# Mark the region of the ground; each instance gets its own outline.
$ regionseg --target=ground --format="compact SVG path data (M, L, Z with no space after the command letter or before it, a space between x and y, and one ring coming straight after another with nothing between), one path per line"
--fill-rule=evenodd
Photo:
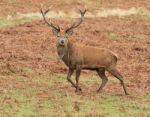
M150 117L150 37L150 14L144 15L132 15L124 17L113 16L103 17L86 17L84 21L78 29L74 30L74 35L69 39L75 39L77 42L92 46L107 48L118 54L119 58L117 68L124 77L125 84L127 85L127 89L130 95L129 96L125 96L122 88L118 80L109 74L107 74L109 78L109 82L101 93L97 94L96 92L101 82L101 80L95 72L87 71L82 72L80 80L80 84L83 90L81 93L76 93L74 88L67 82L66 77L67 71L68 69L60 59L57 54L55 45L56 41L56 37L52 33L51 29L46 25L42 19L14 19L9 20L10 17L16 16L17 13L25 13L38 12L41 7L45 9L49 7L55 11L69 12L69 9L74 10L85 7L91 12L93 12L97 10L118 8L127 10L131 8L142 8L148 10L150 9L150 4L149 0L119 0L114 0L110 2L109 0L99 0L95 1L87 0L79 0L75 1L69 0L59 0L53 1L47 0L43 1L37 0L23 0L25 1L17 0L1 0L0 3L0 80L0 116L5 117L22 117L65 116L72 117L76 116L101 117ZM63 29L67 28L72 23L71 20L55 18L51 20Z

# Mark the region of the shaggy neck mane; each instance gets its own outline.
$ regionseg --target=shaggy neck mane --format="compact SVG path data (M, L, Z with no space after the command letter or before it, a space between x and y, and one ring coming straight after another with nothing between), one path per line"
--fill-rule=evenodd
M65 54L63 58L62 59L69 67L71 63L70 64L71 60L71 56L74 54L74 50L75 42L71 40L68 40L68 42Z

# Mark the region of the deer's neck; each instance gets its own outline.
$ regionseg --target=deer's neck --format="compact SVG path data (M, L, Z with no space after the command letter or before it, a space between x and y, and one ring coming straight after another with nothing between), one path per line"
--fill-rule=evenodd
M73 47L72 43L69 42L67 46L68 47L57 46L57 51L59 56L67 66L70 66L71 62L71 56L73 48Z

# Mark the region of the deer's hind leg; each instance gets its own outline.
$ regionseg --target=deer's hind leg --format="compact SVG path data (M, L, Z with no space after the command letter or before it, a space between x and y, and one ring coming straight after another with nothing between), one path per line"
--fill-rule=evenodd
M115 69L108 69L109 72L118 79L123 87L125 94L128 95L128 93L126 87L124 83L123 76L119 73L117 69L113 68Z
M102 82L98 90L96 91L99 92L104 88L104 87L108 81L108 79L105 74L105 69L100 69L96 70L99 76L102 80Z

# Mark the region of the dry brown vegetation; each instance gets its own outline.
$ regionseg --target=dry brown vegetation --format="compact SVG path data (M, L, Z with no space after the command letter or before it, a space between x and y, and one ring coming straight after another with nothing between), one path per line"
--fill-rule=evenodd
M63 113L69 116L77 115L94 115L100 110L101 115L112 116L117 114L115 113L128 113L119 115L125 117L125 116L148 117L148 111L150 103L149 96L150 98L150 19L138 16L132 16L121 18L116 17L98 18L86 18L83 24L75 32L71 38L75 38L77 42L89 45L108 48L117 53L120 57L118 65L118 69L123 75L128 89L131 96L127 97L122 96L123 92L118 82L114 81L112 77L109 75L111 82L106 86L103 94L91 94L98 88L99 82L98 76L91 72L87 71L83 72L84 75L81 78L81 86L83 90L83 94L76 95L73 89L66 80L64 75L67 71L67 67L61 62L56 53L55 43L56 39L47 25L41 20L39 20L11 27L6 27L0 28L0 88L1 106L0 114L4 114L6 116L13 116L17 115L16 109L14 115L13 110L10 106L15 106L17 110L21 104L21 108L24 109L24 99L30 104L25 106L34 106L38 110L33 109L34 111L30 112L32 109L26 110L19 110L21 116L49 116L59 110L58 114ZM18 12L24 13L38 11L38 8L43 4L48 3L46 7L51 5L51 9L67 11L70 7L74 10L79 7L86 6L90 11L102 8L111 8L118 7L127 9L131 7L141 7L150 9L150 5L149 0L120 0L122 1L115 0L111 1L107 0L98 0L97 2L88 0L80 0L76 2L69 0L51 2L48 0L43 1L37 0L32 1L24 0L0 0L0 16L14 15ZM69 25L71 22L63 20L57 20L53 19L52 21L58 24L63 28ZM117 111L112 109L105 109L110 106L115 107L113 103L111 103L116 101L119 108ZM100 103L96 110L92 109L94 104L92 100L95 100L95 103ZM41 109L47 114L41 113L34 114ZM54 104L51 108L46 104L51 104L51 99ZM86 75L90 75L94 80L92 80ZM133 113L127 110L129 109L133 109ZM17 98L18 95L26 98ZM82 108L87 108L88 113ZM60 111L59 109L64 109L64 111ZM105 112L101 113L104 108ZM95 3L100 2L100 5ZM33 99L28 97L33 96ZM34 97L37 102L36 103Z

